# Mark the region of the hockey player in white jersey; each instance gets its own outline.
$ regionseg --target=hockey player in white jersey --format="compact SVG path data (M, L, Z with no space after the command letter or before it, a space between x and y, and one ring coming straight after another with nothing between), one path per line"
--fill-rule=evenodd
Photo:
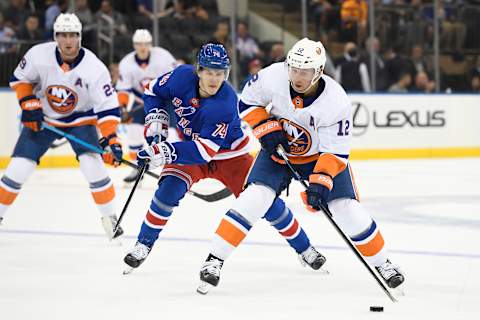
M144 91L144 87L152 80L173 70L177 64L175 59L170 52L163 48L159 47L152 47L152 37L149 31L145 29L137 29L132 38L135 51L128 54L120 61L119 68L120 77L116 87L122 112L122 122L126 124L129 155L132 160L136 160L136 154L143 146L143 139L144 121L145 117L142 96ZM135 169L123 180L126 182L132 182L136 180L139 171ZM127 110L129 103L130 92L134 98L133 103L130 110Z
M404 277L397 267L389 261L384 245L384 240L375 222L359 201L348 158L350 153L352 116L351 103L342 87L330 77L323 74L326 59L324 46L320 43L304 38L295 44L288 54L286 63L276 63L262 70L246 84L243 90L240 103L241 117L252 126L254 135L259 139L262 147L247 180L247 186L221 221L212 243L211 252L200 272L201 285L199 289L199 293L205 293L209 287L217 285L220 277L220 270L224 262L244 238L251 227L269 208L275 200L291 181L292 174L276 152L277 146L281 145L286 151L290 161L303 179L309 181L308 190L302 194L302 198L309 210L320 210L320 205L328 206L336 222L349 238L370 265L375 267L390 288L395 288L404 281ZM232 215L244 222L241 226L237 223L232 223ZM267 112L266 107L271 104L271 109Z
M81 23L74 14L60 14L54 24L54 41L33 46L24 56L15 70L9 84L16 92L22 111L21 120L24 125L13 152L11 160L0 181L0 221L18 194L22 186L35 169L41 158L59 136L51 131L41 128L44 122L91 144L100 147L98 140L97 127L100 131L110 151L103 157L90 151L81 145L71 142L71 146L77 157L81 170L89 184L93 198L102 216L102 224L109 238L116 238L124 232L120 229L113 235L113 228L117 220L115 213L115 191L103 161L118 166L122 157L122 150L120 142L116 135L116 129L120 119L117 95L111 83L111 79L107 68L90 50L81 47Z

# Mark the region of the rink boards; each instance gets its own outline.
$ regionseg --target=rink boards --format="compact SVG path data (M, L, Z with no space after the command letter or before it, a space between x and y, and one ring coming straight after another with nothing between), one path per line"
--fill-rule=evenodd
M427 95L417 94L412 95L396 94L352 94L353 120L348 129L353 135L353 148L351 154L352 159L420 158L480 156L480 127L475 123L480 117L480 96L465 94L456 95L438 94ZM0 169L5 167L15 144L20 128L19 120L20 110L14 93L8 89L1 89L0 94L0 105L2 105L2 115L0 119ZM76 161L69 146L65 145L58 148L51 149L42 160L41 167L67 167L76 166ZM122 135L123 128L119 128Z

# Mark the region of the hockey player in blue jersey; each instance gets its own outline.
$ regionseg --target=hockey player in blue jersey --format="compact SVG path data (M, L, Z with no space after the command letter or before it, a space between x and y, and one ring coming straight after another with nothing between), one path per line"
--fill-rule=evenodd
M219 180L237 196L241 193L246 178L254 159L248 152L249 137L243 132L238 111L238 98L233 88L226 82L230 68L230 61L225 48L220 44L209 43L202 46L197 57L197 66L183 65L149 83L143 96L146 116L145 123L145 137L150 145L138 152L139 166L146 161L151 169L164 165L157 189L154 195L134 247L125 257L124 261L129 267L126 273L136 268L146 259L159 235L171 216L172 212L193 184L204 178L213 178ZM271 205L271 209L264 215L297 252L303 265L308 265L314 269L318 269L325 263L325 258L312 247L306 234L281 199ZM176 116L177 127L182 135L183 141L172 143L166 142L169 118L165 108L169 103L173 106ZM241 228L247 223L237 216L233 216L226 228ZM151 144L156 136L161 142Z

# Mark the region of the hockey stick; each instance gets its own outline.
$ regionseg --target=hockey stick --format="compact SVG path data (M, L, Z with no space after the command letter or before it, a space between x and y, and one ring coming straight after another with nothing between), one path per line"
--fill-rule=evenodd
M44 122L42 125L43 128L51 131L71 141L81 145L90 150L96 153L103 154L107 151L84 141L74 136L56 128ZM189 189L188 193L198 198L208 202L213 202L218 201L224 199L228 197L232 194L228 188L224 188L217 192L210 194L203 194L190 190ZM121 162L126 165L137 169L141 169L140 167L133 163L125 159L122 159ZM145 174L146 174L157 179L161 177L160 176L146 169Z
M364 266L375 279L377 283L382 289L392 302L397 302L397 300L392 294L379 277L371 267L366 261L349 239L334 220L331 212L326 206L320 205L320 208L337 232L354 253L356 256ZM299 173L294 169L289 160L282 146L278 146L277 151L284 161L296 180L297 180L301 183L305 190L307 190L308 186L306 182L302 179Z
M134 183L132 190L131 190L129 195L120 215L116 224L113 230L113 236L115 235L126 212L130 202L137 187L148 167L148 160L141 168L140 174L137 177Z
M221 190L211 194L201 194L196 192L192 190L188 190L187 192L192 195L205 201L210 202L215 202L226 198L233 194L232 193L228 188L223 188ZM134 168L140 170L141 168L137 165L127 160L122 160L122 164L123 163L132 168ZM146 174L157 179L161 178L160 177L159 175L155 173L150 171L146 171L145 174Z

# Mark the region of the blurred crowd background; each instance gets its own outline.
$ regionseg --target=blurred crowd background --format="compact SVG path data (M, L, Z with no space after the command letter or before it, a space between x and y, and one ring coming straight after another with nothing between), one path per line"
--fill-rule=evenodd
M234 60L234 71L230 80L240 90L245 82L262 68L276 62L283 61L288 50L283 37L274 36L270 39L257 40L258 36L249 29L249 15L237 15L235 10L222 14L219 8L226 2L247 4L249 11L276 25L285 32L297 38L305 36L322 41L327 50L328 58L325 73L335 78L350 92L430 93L435 92L480 92L480 0L315 0L94 0L0 0L0 86L6 86L13 70L24 53L32 46L52 39L52 28L56 17L63 12L74 12L83 24L82 45L94 51L111 70L114 82L118 74L118 62L133 49L131 37L136 28L147 28L154 34L155 44L167 49L182 63L194 63L196 51L206 41L217 41L225 44Z

